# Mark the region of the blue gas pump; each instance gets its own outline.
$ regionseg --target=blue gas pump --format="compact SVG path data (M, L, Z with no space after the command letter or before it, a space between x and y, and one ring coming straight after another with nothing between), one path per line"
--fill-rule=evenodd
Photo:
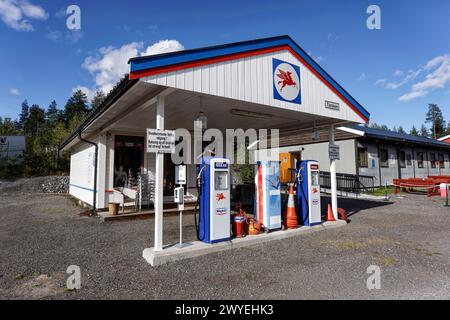
M230 164L229 160L224 158L204 157L197 168L198 180L199 203L200 209L197 234L199 240L208 243L214 243L229 240L231 236L230 227Z
M321 224L321 206L320 199L319 164L317 161L309 160L303 160L296 163L297 194L297 212L301 212L301 220L303 221L303 225L308 226L312 226Z

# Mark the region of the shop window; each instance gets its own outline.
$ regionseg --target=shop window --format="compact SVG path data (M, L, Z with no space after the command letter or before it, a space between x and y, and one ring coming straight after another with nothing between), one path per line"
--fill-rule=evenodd
M398 154L398 160L400 168L406 168L405 152L403 151L399 151Z
M417 162L418 168L422 168L425 166L423 165L424 157L423 152L418 152L417 155Z
M359 167L367 168L368 166L368 155L367 148L358 148L358 163Z
M445 168L445 165L444 160L445 162L444 156L443 154L439 154L439 164L440 168L443 168L441 169Z
M389 167L388 150L384 149L380 149L380 164L382 168L387 168Z
M406 157L406 164L407 166L411 166L412 164L412 156L411 154L407 154Z
M430 160L431 168L436 168L436 154L434 153L430 153Z

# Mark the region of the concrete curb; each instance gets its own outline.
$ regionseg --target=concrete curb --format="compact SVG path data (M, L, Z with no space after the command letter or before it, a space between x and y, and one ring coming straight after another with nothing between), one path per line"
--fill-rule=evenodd
M244 238L237 238L230 241L213 244L207 244L200 241L187 242L184 247L180 248L176 245L167 246L161 251L154 251L153 248L147 248L143 250L143 257L147 262L153 266L159 266L170 262L187 259L209 254L237 248L247 247L271 241L284 239L304 234L336 228L345 226L347 224L344 220L340 220L333 222L325 222L321 225L310 227L303 226L297 229L293 229L284 231L277 231L266 234L261 234L257 236L248 236Z

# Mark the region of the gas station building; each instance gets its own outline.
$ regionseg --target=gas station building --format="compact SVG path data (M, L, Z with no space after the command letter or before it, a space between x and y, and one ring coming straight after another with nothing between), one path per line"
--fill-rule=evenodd
M155 224L154 251L163 250L163 203L173 201L174 177L175 167L168 154L146 152L146 133L148 128L167 130L184 128L190 132L194 132L194 121L201 115L207 118L207 127L218 129L225 134L226 129L279 129L280 139L289 139L289 135L303 133L310 136L314 128L327 131L316 141L334 143L335 128L339 126L368 123L370 114L289 36L274 37L148 56L130 58L130 72L112 90L101 105L90 113L85 120L66 140L59 149L71 152L70 171L70 194L97 209L103 209L118 196L133 194L138 176L145 176L152 189L152 200L155 210ZM197 198L195 164L187 164L187 197ZM337 216L336 171L335 159L330 164L333 215Z

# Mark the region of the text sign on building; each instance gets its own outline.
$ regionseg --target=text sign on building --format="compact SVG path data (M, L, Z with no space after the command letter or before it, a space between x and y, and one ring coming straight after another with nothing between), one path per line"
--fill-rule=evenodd
M340 150L339 145L331 144L329 144L329 159L332 160L340 160Z
M152 153L175 153L175 131L170 130L147 129L147 152Z
M340 106L339 103L329 101L325 101L325 108L336 111L339 111L340 110Z

